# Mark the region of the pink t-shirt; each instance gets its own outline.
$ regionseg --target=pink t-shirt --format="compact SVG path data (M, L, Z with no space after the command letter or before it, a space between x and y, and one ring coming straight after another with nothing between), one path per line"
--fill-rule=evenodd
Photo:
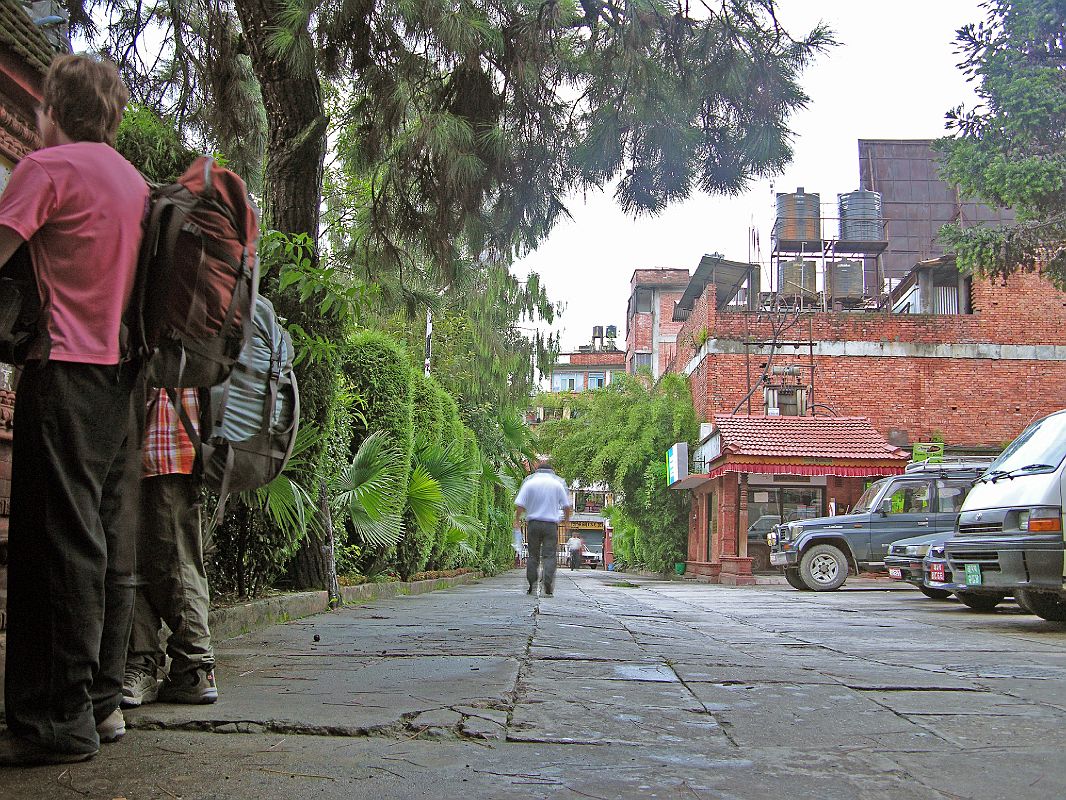
M0 223L28 241L42 296L42 306L48 310L52 360L108 365L120 362L119 334L122 315L133 287L148 195L147 185L136 169L109 145L90 141L44 148L24 157L15 167L0 201Z

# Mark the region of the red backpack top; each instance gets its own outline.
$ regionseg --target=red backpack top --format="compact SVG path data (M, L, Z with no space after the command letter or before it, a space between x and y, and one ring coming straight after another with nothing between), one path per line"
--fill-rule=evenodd
M147 221L134 293L127 319L134 355L145 360L148 384L165 388L214 386L228 377L249 332L258 284L258 262L259 214L241 177L217 164L210 156L197 158L176 183L152 188L150 213Z

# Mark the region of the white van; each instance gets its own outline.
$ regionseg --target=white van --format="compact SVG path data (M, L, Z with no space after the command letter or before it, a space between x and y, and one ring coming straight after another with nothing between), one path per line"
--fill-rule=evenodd
M1033 423L1010 444L977 481L962 505L955 535L945 543L945 554L956 583L966 585L968 591L1000 595L1014 594L1019 603L1046 620L1066 621L1066 556L1063 509L1066 492L1066 408Z

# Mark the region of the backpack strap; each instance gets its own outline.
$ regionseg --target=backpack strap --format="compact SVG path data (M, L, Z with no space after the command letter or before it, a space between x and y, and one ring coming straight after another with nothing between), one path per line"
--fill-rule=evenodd
M200 434L196 429L192 422L175 388L166 388L165 392L172 406L176 411L184 429L198 455L202 447L202 442Z
M207 535L212 536L215 530L222 521L224 517L225 509L230 492L229 487L234 458L232 448L227 446L226 451L222 482L219 491L219 500L211 519L208 524L207 529Z

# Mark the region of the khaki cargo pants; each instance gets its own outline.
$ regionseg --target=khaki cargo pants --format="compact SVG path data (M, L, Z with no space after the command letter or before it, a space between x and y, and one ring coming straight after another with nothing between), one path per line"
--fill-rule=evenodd
M171 631L166 641L166 654L171 660L169 674L173 677L196 669L209 670L214 668L214 658L208 622L209 594L204 563L199 479L190 475L173 474L145 478L142 482L142 514L138 537L138 574L140 579L135 604L126 668L157 676L164 664L164 654L160 642L160 621Z

